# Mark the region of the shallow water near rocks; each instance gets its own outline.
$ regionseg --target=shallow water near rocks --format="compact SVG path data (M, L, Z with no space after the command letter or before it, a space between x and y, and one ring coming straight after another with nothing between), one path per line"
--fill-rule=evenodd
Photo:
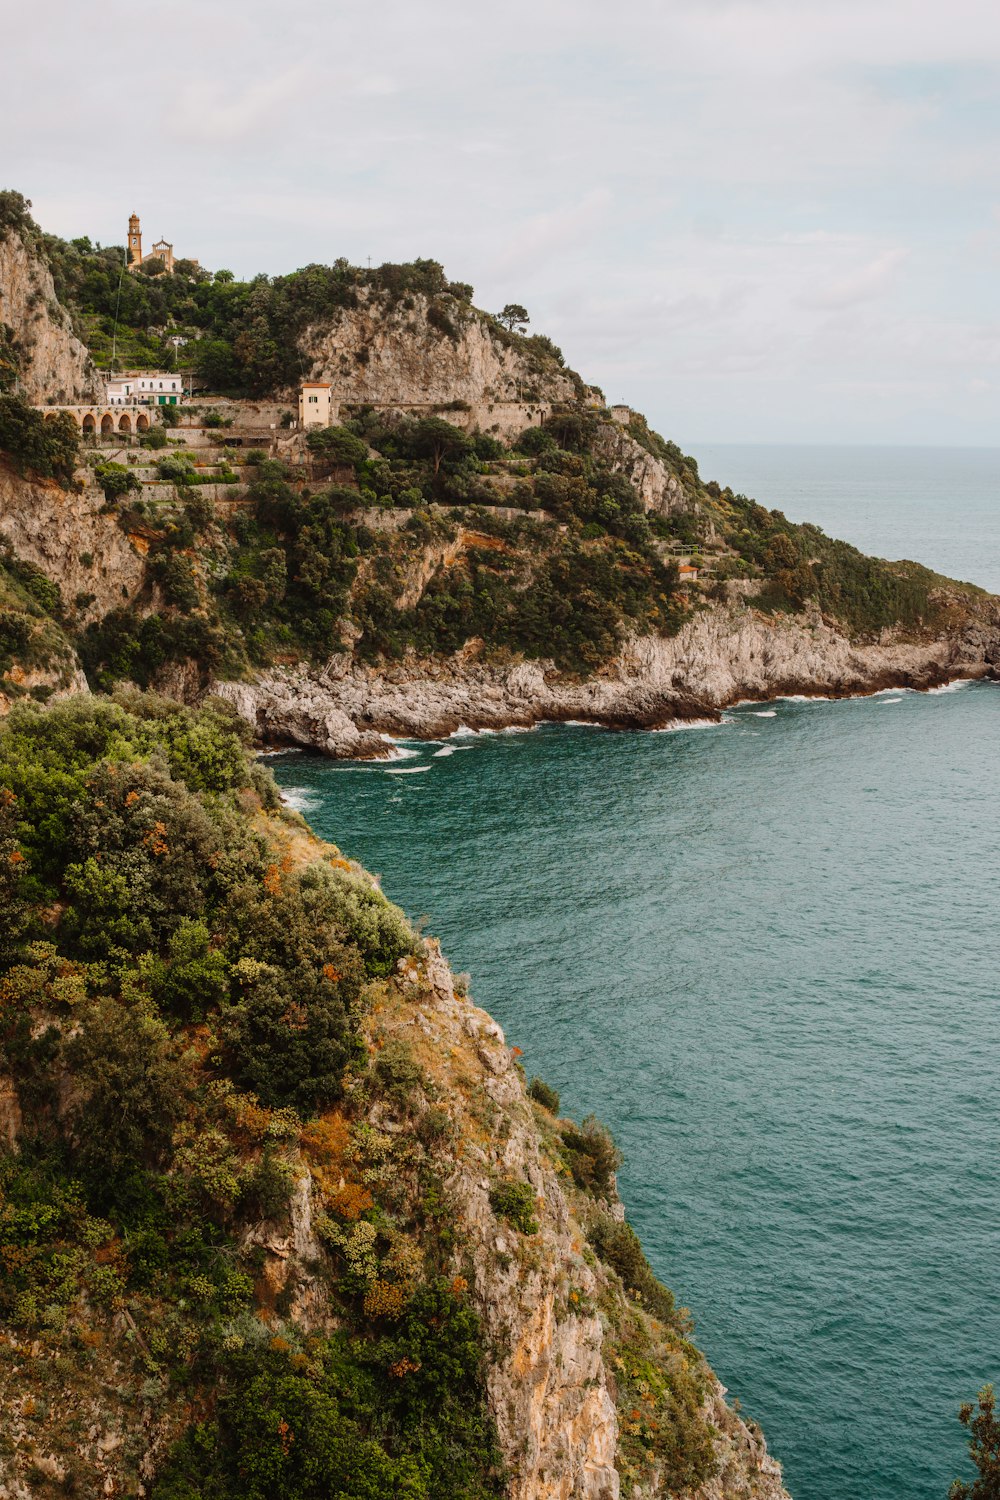
M666 734L620 734L574 726L454 739L450 758L430 744L404 763L429 774L399 777L388 764L336 764L308 755L270 761L280 782L318 830L385 877L386 892L438 934L454 967L472 972L474 993L577 1117L593 1109L611 1124L626 1154L621 1191L656 1271L696 1313L696 1338L733 1394L763 1426L797 1500L941 1500L965 1459L956 1406L1000 1370L1000 1306L994 1290L1000 1227L996 892L1000 883L1000 814L994 789L1000 686L982 682L926 695L899 691L861 700L739 706L719 726Z

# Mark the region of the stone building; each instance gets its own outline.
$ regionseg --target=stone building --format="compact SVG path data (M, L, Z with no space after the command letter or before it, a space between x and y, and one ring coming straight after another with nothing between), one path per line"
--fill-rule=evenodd
M134 212L129 219L127 244L130 270L134 272L139 270L144 262L152 260L162 260L166 273L173 273L176 259L172 243L168 242L164 239L154 243L149 253L143 253L141 227L139 218ZM188 257L194 267L198 265L198 260Z

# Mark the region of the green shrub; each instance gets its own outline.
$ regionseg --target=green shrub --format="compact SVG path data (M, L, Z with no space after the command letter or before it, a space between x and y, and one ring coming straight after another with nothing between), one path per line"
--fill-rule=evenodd
M168 436L166 430L161 426L155 426L139 434L139 443L142 448L152 450L162 450L168 446Z
M94 471L95 477L109 502L113 502L128 493L141 491L141 484L133 472L125 465L113 462L98 464Z
M507 1220L522 1233L529 1235L538 1233L539 1223L536 1216L538 1206L537 1197L530 1183L509 1179L494 1185L490 1193L490 1202L495 1214Z
M567 1123L562 1128L562 1147L564 1156L578 1186L597 1197L605 1196L612 1188L614 1175L623 1160L609 1131L592 1115L585 1118L580 1128Z
M56 479L65 489L70 486L78 459L79 437L75 422L67 412L60 412L45 416L15 394L0 394L0 450L22 474L31 472L41 477Z
M560 1103L560 1097L558 1092L536 1076L531 1081L527 1090L529 1097L539 1104L553 1115L558 1115Z
M602 1260L614 1269L621 1278L626 1290L638 1297L647 1311L664 1322L672 1322L675 1314L675 1303L672 1293L658 1281L649 1265L637 1235L628 1222L616 1220L607 1215L599 1215L588 1233L588 1239Z

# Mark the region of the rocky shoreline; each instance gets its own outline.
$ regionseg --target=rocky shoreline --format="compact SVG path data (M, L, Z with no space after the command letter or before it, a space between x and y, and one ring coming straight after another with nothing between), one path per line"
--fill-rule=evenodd
M569 679L545 662L483 663L472 650L446 659L411 659L384 668L367 667L346 656L317 669L301 665L270 670L251 682L216 682L212 691L231 702L253 726L258 742L270 746L302 746L336 758L384 758L392 754L390 738L439 739L459 730L529 728L543 722L585 721L616 730L660 729L691 720L717 721L724 709L744 700L765 701L792 695L833 698L867 695L891 688L929 689L962 678L980 678L1000 674L1000 604L993 599L945 633L918 642L886 638L875 644L856 645L815 615L773 617L741 604L704 611L673 638L641 637L632 640L617 660L590 679Z

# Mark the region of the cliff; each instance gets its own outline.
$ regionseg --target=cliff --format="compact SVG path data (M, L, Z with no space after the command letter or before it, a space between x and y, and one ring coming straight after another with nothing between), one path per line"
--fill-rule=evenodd
M684 1314L653 1276L617 1201L614 1145L596 1121L566 1122L549 1090L526 1092L516 1050L455 981L435 944L417 939L367 875L279 806L268 777L248 763L221 709L195 716L171 703L134 696L14 711L0 733L0 878L8 923L0 939L0 1193L0 1404L5 1416L0 1492L14 1500L66 1493L303 1500L328 1491L415 1500L609 1500L683 1493L691 1500L786 1500L780 1474L758 1431L734 1413L689 1337Z
M52 275L38 247L32 229L0 225L0 332L4 324L13 330L18 389L27 401L37 404L70 404L104 400L105 387L84 344L75 335L69 313L57 300Z
M417 292L399 301L389 301L374 288L359 289L355 306L334 309L320 322L308 324L299 337L298 348L310 379L331 382L334 402L343 407L369 404L399 409L439 407L467 426L510 439L558 402L573 402L586 393L581 381L553 358L522 339L506 338L491 318L452 296L431 297Z
M592 679L570 681L549 662L483 663L473 652L442 662L415 661L374 669L337 657L319 672L304 666L271 669L249 682L218 682L214 690L233 704L264 742L302 745L335 756L386 755L385 735L433 739L464 726L475 729L529 726L543 721L582 720L616 728L655 729L683 719L716 718L725 707L743 700L765 700L787 694L838 697L876 692L887 687L928 688L953 679L994 675L1000 668L1000 610L995 606L925 641L890 640L855 644L815 615L772 618L741 601L698 614L673 637L635 637L617 658Z

